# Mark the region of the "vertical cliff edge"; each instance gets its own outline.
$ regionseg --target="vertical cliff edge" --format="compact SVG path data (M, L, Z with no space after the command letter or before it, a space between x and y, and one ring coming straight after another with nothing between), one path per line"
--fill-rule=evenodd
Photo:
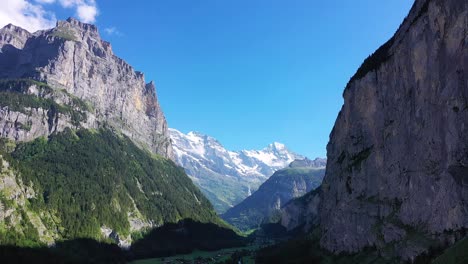
M412 259L432 247L447 245L460 238L468 227L468 81L467 77L468 55L468 2L457 0L416 0L409 14L394 36L365 61L344 90L344 103L330 136L330 140L327 146L328 160L319 209L320 227L322 232L321 246L332 252L358 252L367 247L376 247L383 255L392 250L404 259Z
M327 164L326 173L320 191L309 194L306 198L290 203L283 208L282 223L289 229L314 225L320 229L320 246L334 253L354 253L373 248L383 257L397 256L404 260L414 260L416 256L449 246L465 235L468 227L468 77L468 2L456 0L416 0L409 14L393 37L373 54L367 58L347 85L344 92L344 103L333 128L327 148Z
M96 128L104 126L113 127L127 136L140 146L168 158L173 158L173 152L164 115L159 105L153 82L145 83L144 76L141 72L136 71L127 63L113 54L110 43L102 40L95 26L70 18L65 21L58 21L55 28L32 33L10 24L0 30L0 93L11 93L0 102L0 136L19 141L27 141L56 132L63 131L66 127L79 128Z

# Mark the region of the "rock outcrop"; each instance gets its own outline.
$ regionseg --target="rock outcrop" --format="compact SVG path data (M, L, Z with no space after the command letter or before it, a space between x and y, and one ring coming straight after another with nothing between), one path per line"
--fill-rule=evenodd
M71 111L62 111L43 105L32 105L24 100L24 96L19 99L21 109L14 109L4 102L0 106L0 136L19 141L27 141L39 136L46 136L51 133L61 131L66 127L98 128L105 125L113 127L130 138L140 146L165 157L173 158L173 152L164 115L159 105L153 82L145 83L144 76L141 72L136 71L127 63L113 54L111 44L101 39L96 26L83 23L71 18L65 21L58 21L56 28L32 33L10 24L0 30L0 79L11 81L16 80L36 80L36 83L23 84L23 89L17 93L38 96L42 101L50 99L59 104L54 108L69 107ZM16 86L4 81L0 92ZM80 112L78 121L76 112Z
M319 207L321 199L321 188L316 188L316 189L308 193L303 196L293 199L288 202L281 208L280 217L280 224L285 227L289 232L295 229L299 229L304 232L308 232L312 227L317 225L319 220Z
M416 0L409 14L394 36L366 60L348 84L344 92L344 104L338 116L327 147L328 159L326 174L322 187L323 194L320 209L321 245L328 250L335 252L356 252L368 247L384 248L394 250L404 259L412 259L434 245L444 245L456 239L458 234L468 227L468 30L468 2L456 0Z

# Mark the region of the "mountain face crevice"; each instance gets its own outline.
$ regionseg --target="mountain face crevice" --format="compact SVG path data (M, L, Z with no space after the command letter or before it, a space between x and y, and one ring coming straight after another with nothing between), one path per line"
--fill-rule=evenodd
M456 238L455 232L468 228L468 79L466 73L468 62L467 44L468 40L468 2L455 0L416 0L409 14L393 38L366 60L348 84L344 92L344 104L338 116L327 146L328 160L326 174L322 188L323 192L320 207L320 226L323 233L321 245L328 250L335 252L356 252L366 247L382 248L391 241L395 243L393 247L403 259L410 259L427 250L430 244L443 244ZM410 238L414 233L424 237L424 243L413 242Z
M63 102L81 100L87 107L81 110L86 113L86 117L72 124L66 120L74 117L65 113L58 113L55 120L49 120L50 127L44 130L41 120L31 114L21 118L23 122L30 120L32 133L11 124L11 119L5 112L7 105L3 104L0 119L1 135L20 141L28 141L40 136L46 136L55 131L62 131L66 127L100 128L105 124L114 127L130 138L136 143L152 152L173 159L173 151L168 133L166 120L157 100L154 83L145 83L144 76L141 72L136 71L127 63L113 54L110 43L102 40L96 26L79 22L72 18L65 21L58 21L56 28L31 33L10 24L0 30L0 78L11 80L31 79L41 83L31 83L29 89L19 92L29 94L39 86L46 83L49 88L46 94L36 94L41 98L69 97ZM54 114L54 109L34 108L36 109ZM32 105L24 105L26 109Z

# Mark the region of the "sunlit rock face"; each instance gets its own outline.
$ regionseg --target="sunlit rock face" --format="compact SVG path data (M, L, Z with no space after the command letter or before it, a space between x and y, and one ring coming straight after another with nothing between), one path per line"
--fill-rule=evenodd
M367 59L344 90L344 104L336 121L327 147L328 159L326 174L322 188L320 211L320 226L323 233L321 245L332 252L356 252L366 247L382 248L392 242L392 247L403 259L410 259L427 250L432 243L441 244L457 239L457 232L468 227L468 54L468 2L456 0L416 0L409 14L392 39ZM420 236L422 241L415 241L414 236Z
M0 30L0 79L33 79L47 84L52 90L46 92L37 85L30 85L19 92L54 100L60 104L69 105L77 111L83 112L83 118L77 120L69 113L56 113L42 107L20 111L6 107L0 108L0 136L20 141L28 140L62 130L66 127L74 127L96 128L104 125L113 127L129 137L139 145L165 157L173 158L173 152L164 115L159 105L153 82L145 83L143 74L135 70L123 60L114 55L110 43L101 39L96 26L83 23L71 18L65 21L58 21L56 28L31 33L10 24ZM84 103L85 108L70 104L77 99Z

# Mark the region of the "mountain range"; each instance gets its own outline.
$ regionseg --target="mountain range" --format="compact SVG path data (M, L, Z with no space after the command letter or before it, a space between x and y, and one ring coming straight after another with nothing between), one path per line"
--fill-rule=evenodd
M210 136L195 132L190 132L185 134L175 129L170 128L169 131L173 144L175 159L178 164L184 168L189 176L208 198L214 206L217 212L222 213L243 200L250 195L277 170L287 167L290 163L296 159L303 159L304 157L291 151L283 144L275 142L260 150L250 150L232 151L225 149L219 141ZM317 159L316 162L322 165L326 162L324 159Z
M257 228L262 224L272 222L277 222L279 217L281 208L292 199L300 197L320 186L325 173L326 160L322 159L311 160L307 159L293 161L288 167L277 171L260 186L259 189L240 203L230 209L222 215L223 219L232 224L241 230L246 231Z
M468 77L468 2L457 0L415 0L410 12L393 36L362 63L343 90L344 103L333 127L327 147L327 159L309 160L288 150L283 144L274 143L261 150L228 151L212 137L193 132L185 134L168 127L157 97L154 82L146 82L143 75L113 53L110 43L102 40L96 27L73 19L58 22L55 28L32 33L10 24L0 30L0 259L9 263L124 263L129 260L189 253L195 249L207 250L243 246L249 241L290 240L260 248L253 253L248 250L238 250L225 263L238 263L246 255L255 258L256 263L467 263L468 241ZM227 220L244 230L259 227L249 238L241 238L217 215L210 199Z

